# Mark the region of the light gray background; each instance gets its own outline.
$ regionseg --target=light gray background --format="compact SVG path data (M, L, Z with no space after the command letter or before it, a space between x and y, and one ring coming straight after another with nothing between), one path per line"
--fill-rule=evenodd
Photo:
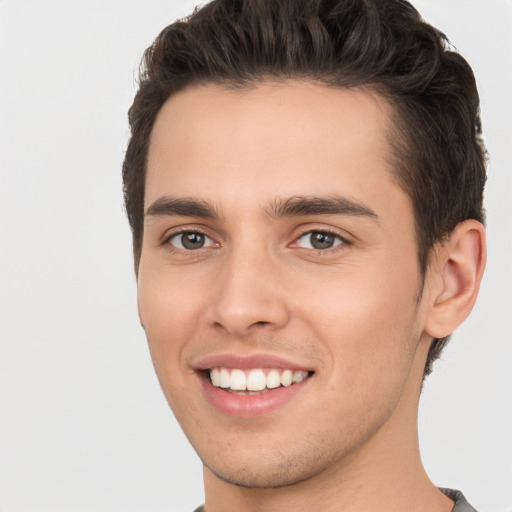
M142 330L138 324L129 232L122 208L120 169L127 138L126 112L135 91L134 78L142 51L166 24L190 11L195 1L147 0L0 0L0 337L0 511L5 512L114 512L192 511L203 499L201 466L164 402L152 368ZM421 402L420 433L425 464L435 484L462 489L480 512L512 511L512 348L510 326L512 316L511 229L512 213L512 101L512 0L418 0L414 2L426 18L447 33L476 71L481 94L485 135L491 159L486 199L488 213L489 261L480 299L471 317L457 333L426 385Z

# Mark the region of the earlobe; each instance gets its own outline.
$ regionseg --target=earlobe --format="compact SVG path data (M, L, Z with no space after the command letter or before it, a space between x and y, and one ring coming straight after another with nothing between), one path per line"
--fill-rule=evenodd
M486 247L485 230L482 224L475 220L468 220L458 224L449 240L441 245L437 251L433 278L438 285L433 290L430 308L425 326L426 333L435 338L442 338L448 336L467 318L472 309L477 297L486 261Z

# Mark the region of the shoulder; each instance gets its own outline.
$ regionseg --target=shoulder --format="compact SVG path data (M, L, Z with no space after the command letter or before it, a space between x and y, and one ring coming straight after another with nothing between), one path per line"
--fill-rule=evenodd
M455 502L454 509L453 507L452 512L477 512L467 501L461 491L449 489L443 488L442 487L441 491Z

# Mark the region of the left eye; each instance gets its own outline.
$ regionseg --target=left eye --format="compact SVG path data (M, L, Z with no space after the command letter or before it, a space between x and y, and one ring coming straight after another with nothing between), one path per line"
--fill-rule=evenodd
M320 231L313 231L304 234L297 239L297 245L300 247L309 249L324 250L329 249L342 244L344 242L342 238L338 236L328 232Z
M195 250L215 245L214 241L203 233L190 231L192 232L182 232L170 237L168 241L173 247L184 250Z

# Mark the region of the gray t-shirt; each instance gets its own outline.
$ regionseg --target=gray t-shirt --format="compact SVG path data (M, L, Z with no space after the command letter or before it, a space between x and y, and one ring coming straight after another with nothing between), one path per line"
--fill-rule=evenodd
M477 512L467 501L464 496L460 491L450 489L442 488L441 491L455 502L454 509L453 507L452 512Z
M454 509L453 507L452 512L477 512L467 501L464 496L460 491L449 489L442 488L441 491L455 502ZM193 512L206 512L204 506L200 506Z

